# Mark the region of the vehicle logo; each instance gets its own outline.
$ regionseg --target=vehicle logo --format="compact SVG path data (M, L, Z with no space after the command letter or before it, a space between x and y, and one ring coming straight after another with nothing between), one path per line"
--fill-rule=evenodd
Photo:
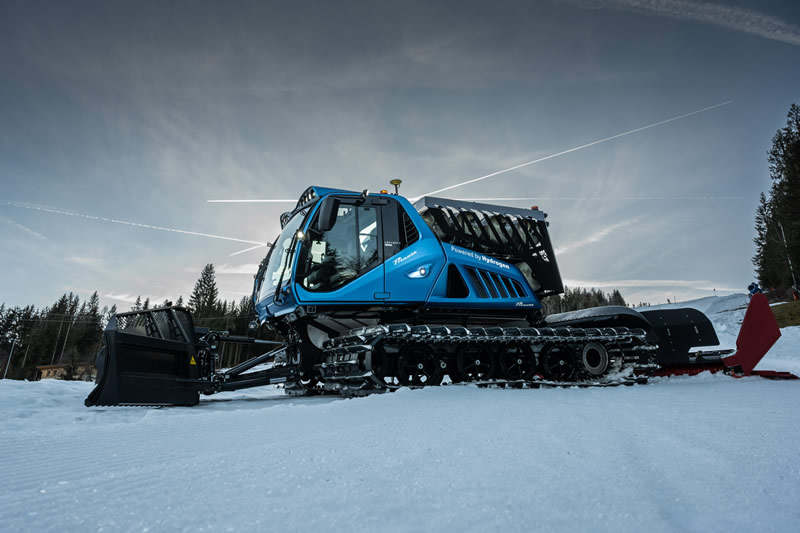
M467 251L451 245L449 249L453 252L488 264L502 269L510 270L510 265L501 261L485 255L476 253L472 251Z
M399 257L393 260L392 264L396 266L397 265L408 260L419 253L416 251L414 251L404 257Z

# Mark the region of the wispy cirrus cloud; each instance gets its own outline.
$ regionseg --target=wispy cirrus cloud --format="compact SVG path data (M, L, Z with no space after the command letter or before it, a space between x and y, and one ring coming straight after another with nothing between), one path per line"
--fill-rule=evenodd
M102 267L102 260L98 258L93 257L79 256L72 256L66 258L67 261L86 267L97 269Z
M218 275L253 275L257 272L259 267L258 264L252 263L240 264L236 265L228 264L222 264L215 266L215 273Z
M128 303L135 303L138 297L142 301L149 299L152 307L159 305L165 300L165 297L161 296L135 295L131 293L118 293L108 292L100 295L103 297L111 300L115 302Z
M708 23L794 45L800 47L800 27L786 22L776 17L755 10L709 2L697 2L686 0L599 0L595 1L577 0L564 0L585 8L596 9L603 8L656 14L678 19L685 19Z
M599 242L603 240L610 234L620 229L637 223L640 219L640 217L637 217L619 222L605 227L591 234L584 239L578 240L560 247L554 250L556 255L559 256L571 251L587 245Z
M565 279L564 282L568 287L589 287L601 289L618 288L616 289L649 288L685 288L703 291L742 292L742 288L732 287L728 287L722 282L718 283L708 280L655 279L641 280L583 280Z

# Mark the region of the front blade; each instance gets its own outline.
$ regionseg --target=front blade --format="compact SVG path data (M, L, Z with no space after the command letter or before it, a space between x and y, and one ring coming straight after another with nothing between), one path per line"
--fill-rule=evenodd
M104 333L104 346L98 354L96 387L85 400L85 406L140 405L196 405L199 401L198 385L201 372L195 349L194 334L191 318L184 308L166 308L117 315L111 319Z

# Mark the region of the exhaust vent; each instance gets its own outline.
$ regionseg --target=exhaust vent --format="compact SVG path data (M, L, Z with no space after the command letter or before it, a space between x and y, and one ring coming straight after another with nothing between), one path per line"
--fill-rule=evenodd
M461 274L455 265L451 264L448 268L447 277L447 281L446 298L466 298L469 294L469 290Z
M513 299L526 298L529 296L520 283L510 278L484 270L471 267L466 267L467 276L474 292L480 298L494 298ZM450 268L455 268L452 264Z

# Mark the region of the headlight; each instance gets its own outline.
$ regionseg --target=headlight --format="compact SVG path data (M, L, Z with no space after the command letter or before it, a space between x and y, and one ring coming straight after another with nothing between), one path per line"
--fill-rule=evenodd
M430 272L431 266L429 263L428 265L424 265L417 268L406 274L407 277L414 279L424 278L427 277Z

